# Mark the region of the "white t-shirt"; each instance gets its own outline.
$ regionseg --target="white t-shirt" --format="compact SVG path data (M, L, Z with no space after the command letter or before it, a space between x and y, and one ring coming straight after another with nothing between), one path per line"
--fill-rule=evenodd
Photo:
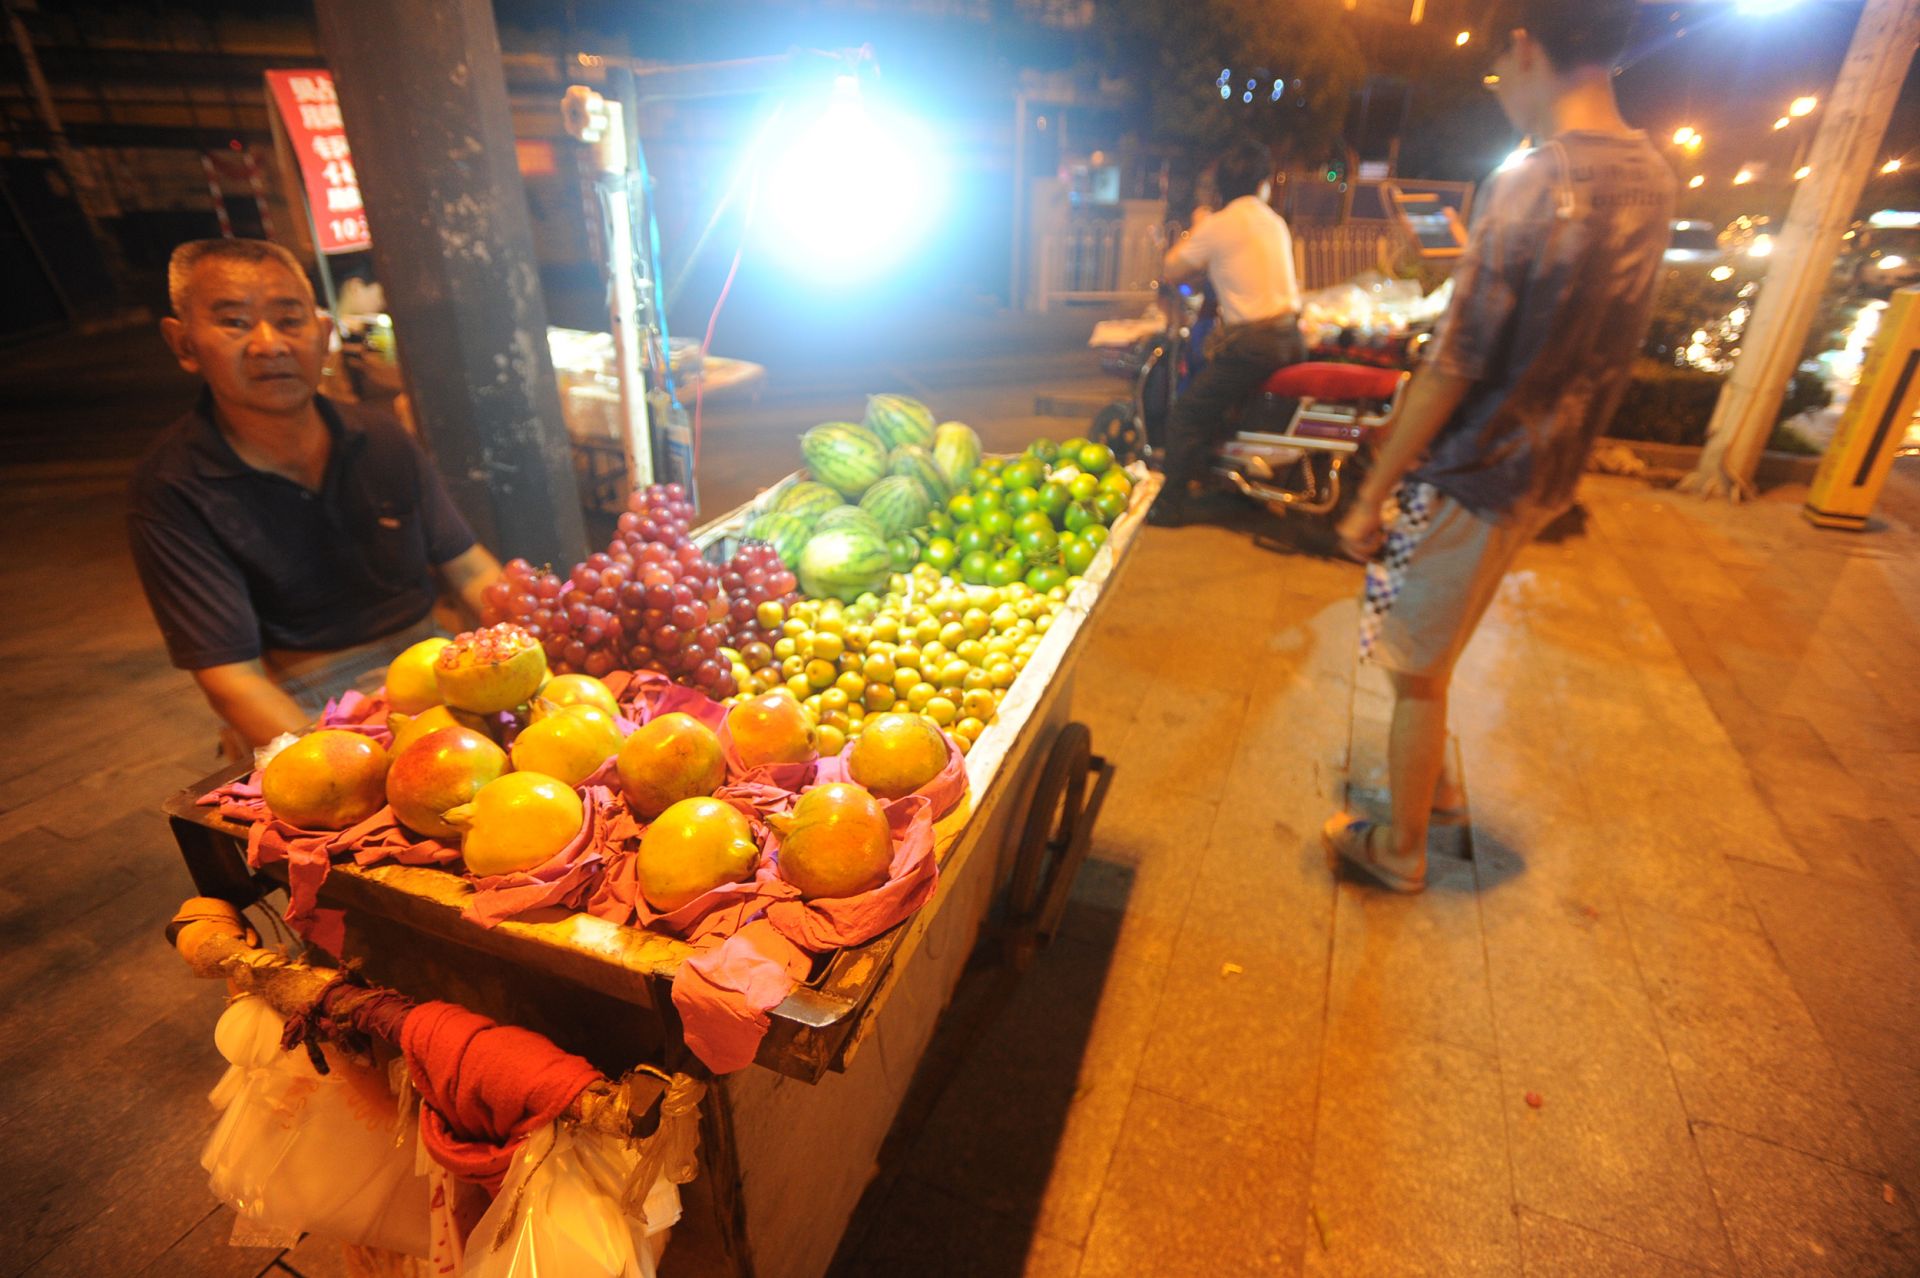
M1300 311L1301 303L1290 233L1285 221L1256 195L1237 198L1198 224L1173 250L1176 260L1194 270L1205 270L1213 286L1222 318L1230 325L1253 323Z

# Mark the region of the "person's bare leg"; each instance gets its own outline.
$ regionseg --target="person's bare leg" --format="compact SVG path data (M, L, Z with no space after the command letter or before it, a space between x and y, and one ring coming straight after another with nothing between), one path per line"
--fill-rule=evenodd
M1450 734L1443 738L1441 757L1442 765L1432 802L1432 812L1454 816L1464 812L1468 803L1463 779L1460 773L1457 751L1452 748Z
M1395 699L1391 722L1388 758L1391 813L1391 824L1376 835L1373 856L1383 865L1399 874L1415 877L1424 874L1429 820L1443 768L1447 737L1447 677L1418 676L1389 671Z

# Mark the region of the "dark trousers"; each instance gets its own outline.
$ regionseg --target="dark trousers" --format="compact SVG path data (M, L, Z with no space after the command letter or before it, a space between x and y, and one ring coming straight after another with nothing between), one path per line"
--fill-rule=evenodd
M1274 371L1305 358L1305 346L1294 317L1288 316L1277 320L1233 327L1215 341L1207 363L1176 402L1170 422L1163 469L1166 497L1177 503L1184 497L1189 483L1203 474L1211 451L1230 434L1240 410Z

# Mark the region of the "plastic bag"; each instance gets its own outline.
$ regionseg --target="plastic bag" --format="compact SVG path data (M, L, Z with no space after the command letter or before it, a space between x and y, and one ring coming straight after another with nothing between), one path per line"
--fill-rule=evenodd
M517 1151L499 1194L466 1240L462 1278L656 1278L656 1257L648 1237L665 1231L680 1218L679 1191L663 1168L648 1190L638 1220L622 1210L622 1198L640 1159L634 1148L608 1136L551 1124L529 1136Z
M283 1019L263 1000L248 995L230 1005L216 1027L216 1044L231 1066L209 1097L224 1112L201 1156L213 1193L237 1212L236 1244L293 1246L304 1232L416 1256L428 1254L428 1182L415 1172L414 1128L396 1141L396 1103L383 1074L328 1050L329 1074L319 1075L303 1050L282 1051Z

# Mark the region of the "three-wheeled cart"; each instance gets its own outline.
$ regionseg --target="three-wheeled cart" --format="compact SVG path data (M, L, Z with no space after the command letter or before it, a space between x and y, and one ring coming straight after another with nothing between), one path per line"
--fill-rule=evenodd
M1112 596L1161 481L1142 472L1130 505L967 758L970 800L937 825L938 893L921 911L867 944L834 952L776 1009L754 1066L717 1079L702 1103L700 1177L686 1188L686 1211L663 1258L662 1273L798 1278L823 1273L876 1166L877 1154L989 916L1017 960L1054 932L1112 775L1071 713L1074 677L1092 624ZM684 1045L669 989L686 943L584 914L545 910L485 928L460 917L471 890L463 879L440 869L391 865L360 868L350 862L332 867L320 903L346 911L346 954L370 980L418 999L441 999L540 1032L615 1078L640 1063L695 1073L700 1067ZM172 798L165 809L199 893L245 906L284 883L285 865L250 872L245 861L246 831L197 801L232 772L209 778ZM696 540L723 553L757 508L750 503L702 528Z

